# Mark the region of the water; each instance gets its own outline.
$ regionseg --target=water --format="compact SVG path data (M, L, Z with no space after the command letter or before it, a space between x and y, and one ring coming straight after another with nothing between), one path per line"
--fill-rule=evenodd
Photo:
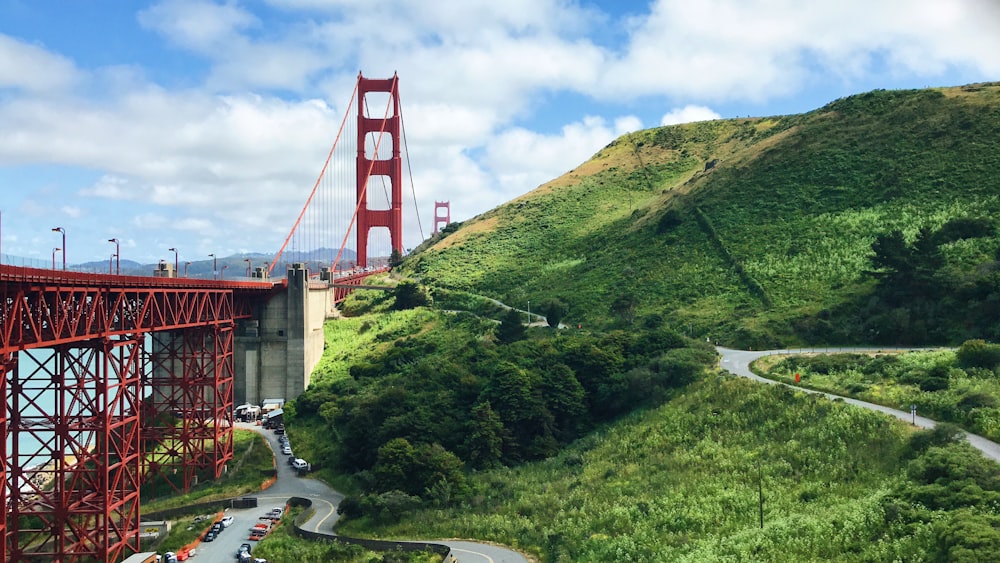
M7 458L23 468L41 468L53 462L53 457L71 455L84 452L94 443L92 431L79 431L66 437L59 437L48 418L56 411L60 397L57 390L52 388L50 374L56 373L56 356L53 350L44 348L18 352L18 375L21 391L17 396L22 429L17 435L17 455L14 456L14 436L9 427L6 442ZM103 363L103 354L76 353L71 355L79 364L67 363L65 377L66 386L61 399L65 413L69 418L93 416L94 407L91 403L97 399L94 381L84 381L81 385L83 392L72 393L72 386L78 382L74 374L93 372L93 366ZM13 389L11 372L8 376L8 395L12 395ZM148 352L152 339L147 337L144 346ZM36 476L44 479L46 472L42 471ZM12 406L13 396L8 396L8 405ZM8 412L8 425L13 423ZM17 486L24 487L23 479ZM107 399L99 403L107 404Z

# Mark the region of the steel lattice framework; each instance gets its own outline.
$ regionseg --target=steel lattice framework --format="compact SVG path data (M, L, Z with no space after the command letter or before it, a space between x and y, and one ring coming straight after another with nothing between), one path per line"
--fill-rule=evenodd
M255 299L266 298L274 288L270 283L113 276L48 271L0 265L0 387L6 400L0 412L0 429L6 438L0 445L1 471L5 485L1 494L8 515L0 525L0 556L5 561L118 561L125 552L138 550L140 485L148 476L163 476L178 489L190 488L199 475L218 477L232 458L233 338L235 320L250 317Z

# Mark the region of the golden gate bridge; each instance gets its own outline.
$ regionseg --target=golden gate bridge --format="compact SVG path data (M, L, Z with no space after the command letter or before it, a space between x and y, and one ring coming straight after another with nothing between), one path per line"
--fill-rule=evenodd
M84 273L55 269L43 269L0 264L0 391L5 399L0 411L0 476L5 484L0 493L7 515L0 523L0 556L4 561L115 562L139 550L140 492L158 490L187 491L200 480L222 477L233 457L233 409L237 394L249 397L250 373L265 368L260 358L254 365L235 358L243 340L275 323L273 309L299 311L282 317L288 324L308 323L308 305L283 296L324 289L336 304L368 276L388 270L389 256L403 254L403 157L405 140L397 78L373 79L359 75L349 105L322 170L290 232L269 264L249 271L247 280L198 279L178 276L177 266L163 263L153 276ZM285 329L302 332L302 326L274 329L283 338ZM288 275L276 275L275 269L284 262ZM240 326L257 327L241 333Z

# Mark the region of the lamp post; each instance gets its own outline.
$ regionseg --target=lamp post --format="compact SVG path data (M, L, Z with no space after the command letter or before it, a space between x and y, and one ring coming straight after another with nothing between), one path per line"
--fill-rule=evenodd
M120 274L120 242L118 238L108 239L108 242L114 243L116 247L116 251L114 255L117 265L116 271L116 275ZM109 262L109 274L111 273L110 270L111 266Z
M52 251L52 268L54 271L56 267L55 258L56 253L60 251L61 249L57 247L54 247Z
M247 258L243 260L247 263L246 273L246 277L249 278L251 277L252 266L252 262L251 259Z
M178 265L178 252L177 248L172 247L167 250L170 251L174 252L175 256L175 264L174 275L176 278L179 274Z
M217 259L216 254L212 253L207 256L214 258L213 259L213 279L217 279L218 272L217 271Z
M184 276L185 278L188 277L188 267L193 263L190 261L186 261L185 264Z
M61 250L62 254L63 262L63 270L66 271L66 232L64 228L60 227L57 227L50 229L54 232L60 232L62 235L62 247L55 250ZM54 264L52 269L55 269Z
M115 255L111 254L109 258L109 275L113 274L113 267Z
M220 278L224 280L224 274L225 270L230 266L228 264L224 264L220 273Z

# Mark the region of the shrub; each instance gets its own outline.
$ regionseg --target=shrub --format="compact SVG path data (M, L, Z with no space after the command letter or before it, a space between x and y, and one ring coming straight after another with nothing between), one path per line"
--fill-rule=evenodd
M987 343L983 340L975 339L977 340L967 340L960 346L956 354L957 359L960 366L966 368L983 368L993 370L1000 362L1000 345Z

